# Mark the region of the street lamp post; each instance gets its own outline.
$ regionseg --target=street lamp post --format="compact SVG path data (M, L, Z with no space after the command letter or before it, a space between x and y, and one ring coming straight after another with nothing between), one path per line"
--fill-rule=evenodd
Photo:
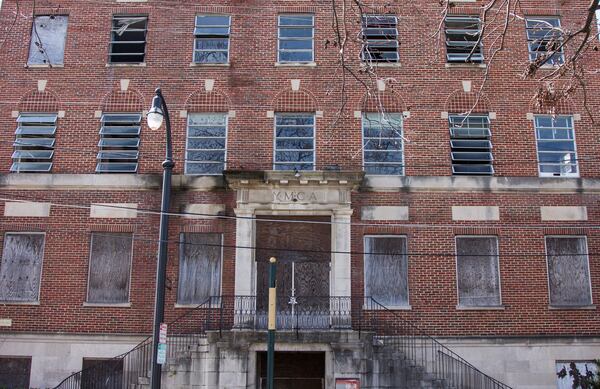
M164 119L166 130L166 157L162 164L163 170L163 179L161 205L161 214L159 232L160 237L158 253L154 315L153 328L153 341L151 371L151 389L160 389L161 385L161 364L157 362L160 326L164 319L164 306L168 240L168 228L172 169L174 165L172 154L171 131L170 120L167 106L162 95L160 88L157 88L153 99L152 106L147 115L148 126L153 130L157 130L161 127Z

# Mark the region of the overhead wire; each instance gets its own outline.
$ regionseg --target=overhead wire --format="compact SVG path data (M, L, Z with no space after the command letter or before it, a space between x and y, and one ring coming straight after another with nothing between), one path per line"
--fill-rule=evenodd
M547 228L555 229L559 228L580 229L600 229L600 225L590 224L548 224L544 225L530 224L515 224L511 225L501 224L461 224L401 223L382 223L348 222L336 220L334 221L325 221L305 219L282 219L257 216L221 215L193 212L166 212L165 214L169 216L182 217L200 217L217 220L245 220L269 223L306 224L327 225L345 225L357 227L393 227L416 228L427 228L432 229L441 228L445 229L464 228L490 228L517 229L522 230L533 229L537 230ZM52 202L45 198L26 196L0 190L0 196L8 196L6 197L0 197L0 201L28 203L35 202L43 202L52 206L67 208L84 209L89 210L94 205L112 209L135 211L141 214L158 215L163 215L159 209L143 208L134 208L106 203L98 204L69 204ZM431 207L422 207L425 209L435 209ZM527 205L522 208L529 208Z

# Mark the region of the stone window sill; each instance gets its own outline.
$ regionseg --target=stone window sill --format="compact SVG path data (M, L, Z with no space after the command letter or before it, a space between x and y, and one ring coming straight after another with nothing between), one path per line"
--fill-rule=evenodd
M548 308L550 310L595 310L597 309L596 305L573 306L563 306L549 305Z
M505 306L501 305L497 306L467 306L457 305L456 308L458 310L472 311L487 310L505 310Z
M193 62L188 66L193 67L229 67L232 65L229 63L197 63Z
M43 68L41 69L50 68L64 68L64 64L27 64L26 63L25 68Z
M145 62L143 63L107 63L106 65L107 69L109 67L113 67L117 68L122 67L145 67L147 66Z
M368 63L362 62L361 65L365 67L369 66L369 65L374 68L398 68L402 66L401 63L397 62L398 63Z
M404 310L409 311L407 310L412 310L412 306L410 305L404 305L400 306L386 306L384 307L388 310ZM375 307L364 305L363 308L363 310L370 311L374 311L381 310L383 309Z
M488 66L484 63L445 63L445 68L450 69L484 69Z
M176 303L173 308L180 309L192 309L199 308L200 304L184 304ZM210 308L221 308L221 305L216 302L214 302L210 304ZM207 308L207 306L203 305L202 306L202 308Z
M131 307L131 303L130 302L126 303L116 303L112 304L108 303L94 303L84 302L83 305L85 307L99 307L120 308L127 308Z
M17 301L0 301L0 305L12 305L31 306L39 306L41 302L37 301L33 301L29 302L25 301L21 302Z
M276 67L315 67L317 66L316 62L277 62L273 65Z

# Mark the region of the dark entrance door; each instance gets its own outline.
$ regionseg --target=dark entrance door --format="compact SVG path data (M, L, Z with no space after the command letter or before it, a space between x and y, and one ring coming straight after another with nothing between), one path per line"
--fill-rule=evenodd
M325 217L278 217L281 222L257 221L256 244L258 248L256 252L257 268L257 313L258 325L264 327L266 322L268 287L268 259L273 256L277 258L277 327L283 329L306 328L327 328L329 324L329 308L331 228L329 224L298 223L293 221L304 220L327 222L331 219ZM262 218L273 220L272 216Z
M274 387L278 389L325 389L325 352L276 352L274 358L275 362L274 371ZM257 360L257 370L258 388L263 389L267 387L266 377L267 375L267 356L266 352L259 352Z

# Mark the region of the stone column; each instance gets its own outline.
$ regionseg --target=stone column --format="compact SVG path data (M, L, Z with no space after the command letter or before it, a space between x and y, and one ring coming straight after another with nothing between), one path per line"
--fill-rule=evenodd
M235 279L235 296L247 296L254 295L255 274L254 265L254 249L244 248L247 247L254 247L254 235L255 221L251 219L254 215L254 210L235 208L235 215L242 218L236 219L236 246L243 246L236 248Z
M352 212L352 209L333 209L332 226L332 262L331 292L332 296L351 296L351 256L349 253L351 249L351 228L350 224Z

